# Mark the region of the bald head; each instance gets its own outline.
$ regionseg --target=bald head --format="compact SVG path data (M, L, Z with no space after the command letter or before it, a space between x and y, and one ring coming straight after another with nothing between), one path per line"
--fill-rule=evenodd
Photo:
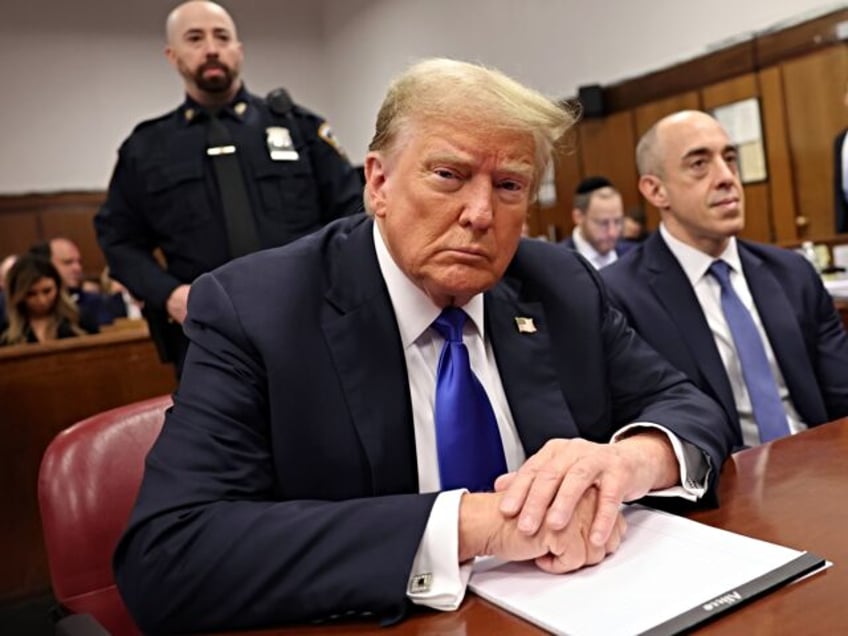
M691 110L685 110L676 112L657 121L640 139L636 148L636 159L639 176L651 174L659 176L663 175L663 165L667 153L664 141L669 134L674 135L676 131L693 127L716 127L721 128L720 124L711 116L701 111Z
M166 32L167 44L165 52L170 63L178 70L184 81L186 92L198 103L209 108L218 108L232 101L242 85L239 78L243 57L242 46L237 37L235 24L226 10L216 3L202 0L191 0L176 7L169 15L166 21Z
M165 29L166 41L170 47L181 37L187 25L200 19L205 19L209 17L216 17L229 28L234 38L238 39L234 22L228 12L218 4L207 0L190 0L175 7L169 14L166 20Z
M738 150L718 121L706 113L698 111L680 111L658 121L641 139L637 147L637 159L640 175L639 188L644 197L659 210L665 227L676 238L712 256L719 256L727 246L729 239L744 228L744 193L739 175Z
M73 290L77 289L82 286L83 274L83 269L80 250L75 243L69 239L62 237L50 239L49 244L51 261L58 271L66 287Z

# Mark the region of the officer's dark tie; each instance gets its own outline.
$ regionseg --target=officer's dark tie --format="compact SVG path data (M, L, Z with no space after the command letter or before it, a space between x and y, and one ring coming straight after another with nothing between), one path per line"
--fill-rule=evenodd
M485 391L471 369L468 352L462 340L462 332L467 316L461 308L447 307L432 325L445 340L438 364L436 383L435 410L435 424L441 489L467 488L472 491L491 491L496 477L507 471L504 452L495 416Z
M721 306L732 336L751 403L753 416L758 428L761 442L767 442L789 434L787 416L758 330L750 313L734 291L729 278L730 267L726 262L719 260L712 263L708 271L719 283L721 290Z
M223 212L225 218L231 257L235 258L258 250L260 246L253 216L237 154L237 149L228 130L214 113L209 115L207 122L207 153L213 162Z

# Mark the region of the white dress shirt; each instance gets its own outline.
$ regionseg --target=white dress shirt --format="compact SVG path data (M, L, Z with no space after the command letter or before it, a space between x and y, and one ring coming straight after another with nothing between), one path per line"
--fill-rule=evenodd
M572 239L574 242L576 250L590 262L596 269L600 269L613 263L619 258L616 249L611 250L604 255L595 250L593 246L585 239L577 226L575 226L572 232Z
M388 290L400 333L409 382L420 492L438 492L440 485L434 418L434 409L437 365L444 339L430 326L442 311L399 268L389 253L375 222L373 236L379 266ZM466 489L441 492L435 501L410 573L407 596L415 603L443 610L455 610L462 602L473 563L458 564L458 527L460 499ZM526 459L501 381L492 347L485 335L483 294L477 294L463 308L469 317L463 328L463 341L468 349L471 367L487 393L496 417L508 470L517 470ZM679 496L694 501L704 494L709 471L706 457L662 427L651 423L635 423L618 430L613 441L635 426L652 427L664 431L669 437L681 468L681 486L651 493L656 496ZM697 480L689 479L689 475L704 475Z
M753 416L751 403L732 336L721 307L720 295L721 289L717 280L707 272L713 260L722 260L730 265L730 282L745 308L750 312L761 339L787 415L789 429L793 434L806 429L790 398L787 387L745 278L735 238L731 237L726 249L717 259L673 237L662 223L660 229L661 235L672 253L676 257L693 288L712 334L729 380L739 418L743 443L749 447L760 444L759 431Z

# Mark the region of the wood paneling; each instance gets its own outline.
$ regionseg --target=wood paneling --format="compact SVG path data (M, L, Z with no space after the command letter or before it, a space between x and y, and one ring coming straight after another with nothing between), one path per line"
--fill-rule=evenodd
M648 102L691 91L741 75L751 73L794 57L805 55L837 44L836 25L848 19L848 9L841 9L820 17L783 29L753 35L751 39L670 67L652 72L602 88L605 109L608 114L632 109Z
M0 195L0 258L8 254L25 252L34 243L63 235L77 243L81 252L85 274L92 277L98 277L105 265L105 259L97 243L93 225L93 218L105 198L105 192L65 192L64 193L9 195Z
M161 362L142 322L139 328L57 341L38 345L23 345L0 348L0 436L0 486L4 512L0 521L0 544L3 548L3 557L0 561L0 602L42 594L49 588L49 576L42 538L36 491L38 469L44 449L59 431L88 416L145 398L170 393L175 387L173 368Z
M767 182L744 185L746 221L745 229L740 236L756 241L769 242L773 241L773 233L771 225L769 193ZM742 76L703 88L701 92L703 108L708 111L724 105L754 97L760 97L756 77L752 74L747 74Z
M711 110L723 105L746 99L752 97L758 97L758 90L756 78L753 74L747 74L726 81L704 87L701 92L703 108L706 110Z
M609 178L622 195L625 209L641 205L641 199L638 190L634 151L636 145L632 112L619 113L600 119L584 120L579 127L579 134L583 175L601 175Z
M848 75L848 55L844 44L779 65L782 73L790 151L793 159L793 171L798 212L809 220L806 236L826 236L834 233L833 168L833 141L838 132L848 126L848 118L843 100L845 92L845 79Z
M773 241L773 234L769 206L770 200L768 182L762 182L744 185L745 201L745 228L740 234L741 238L760 242L769 243Z
M797 211L793 167L789 147L782 77L777 66L758 72L758 81L761 98L761 111L768 170L769 205L774 241L786 241L799 239L796 223Z
M848 9L842 9L815 19L803 22L792 27L761 35L755 38L756 60L760 68L772 65L790 58L808 54L820 49L829 47L839 42L836 32L836 24L848 20Z
M6 213L0 213L0 260L11 254L18 254L25 251L31 245L39 240L41 236L37 216L24 211L11 211Z
M605 88L603 93L606 112L613 112L631 109L650 101L655 101L700 89L704 85L716 83L755 70L754 42L750 40L683 63Z
M557 204L553 206L542 208L539 215L541 229L540 233L553 240L561 240L570 235L573 225L571 214L573 203L573 195L577 185L582 177L578 147L578 138L577 131L573 130L555 152L555 185L557 200ZM551 236L552 231L556 236Z
M664 117L680 110L701 110L701 101L699 93L693 91L645 104L635 109L634 115L636 138L637 142L645 132L658 121ZM659 223L659 211L645 201L646 221L649 229L655 229Z
M698 110L702 108L700 95L696 90L645 104L634 110L636 139L638 140L648 129L660 119L677 111L684 110Z

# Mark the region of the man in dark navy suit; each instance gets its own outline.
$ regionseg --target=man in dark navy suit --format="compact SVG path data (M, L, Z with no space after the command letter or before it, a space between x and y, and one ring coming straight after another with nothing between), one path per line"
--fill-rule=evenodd
M570 250L519 237L553 146L574 120L563 107L497 72L467 63L437 59L418 63L393 83L378 115L376 132L365 160L367 215L343 219L291 245L247 256L200 277L192 286L185 329L190 341L180 388L161 434L147 458L144 481L129 526L114 556L120 594L145 632L182 632L267 626L275 623L367 615L399 621L411 603L450 611L461 604L474 557L489 553L508 560L532 560L543 570L560 573L598 562L619 546L624 530L619 504L649 494L708 500L733 435L718 406L644 344L610 305L594 268ZM472 492L448 474L497 458L503 466ZM441 408L455 391L461 404L473 392L476 408ZM443 363L449 351L451 370L468 381L461 391ZM468 445L456 448L469 426L474 426Z
M759 388L752 399L748 364L742 364L752 339L759 340L768 365L767 382L775 389L783 432L787 434L848 415L848 338L831 299L810 263L791 250L749 242L735 237L744 227L744 193L739 177L737 149L717 121L703 112L683 111L660 120L641 139L637 148L640 191L661 212L661 228L640 246L602 274L614 300L640 335L722 405L736 428L736 445L754 445L762 442L762 416L756 418ZM728 270L731 288L753 323L753 338L737 342L733 319L727 319L721 282L710 272L716 262Z

